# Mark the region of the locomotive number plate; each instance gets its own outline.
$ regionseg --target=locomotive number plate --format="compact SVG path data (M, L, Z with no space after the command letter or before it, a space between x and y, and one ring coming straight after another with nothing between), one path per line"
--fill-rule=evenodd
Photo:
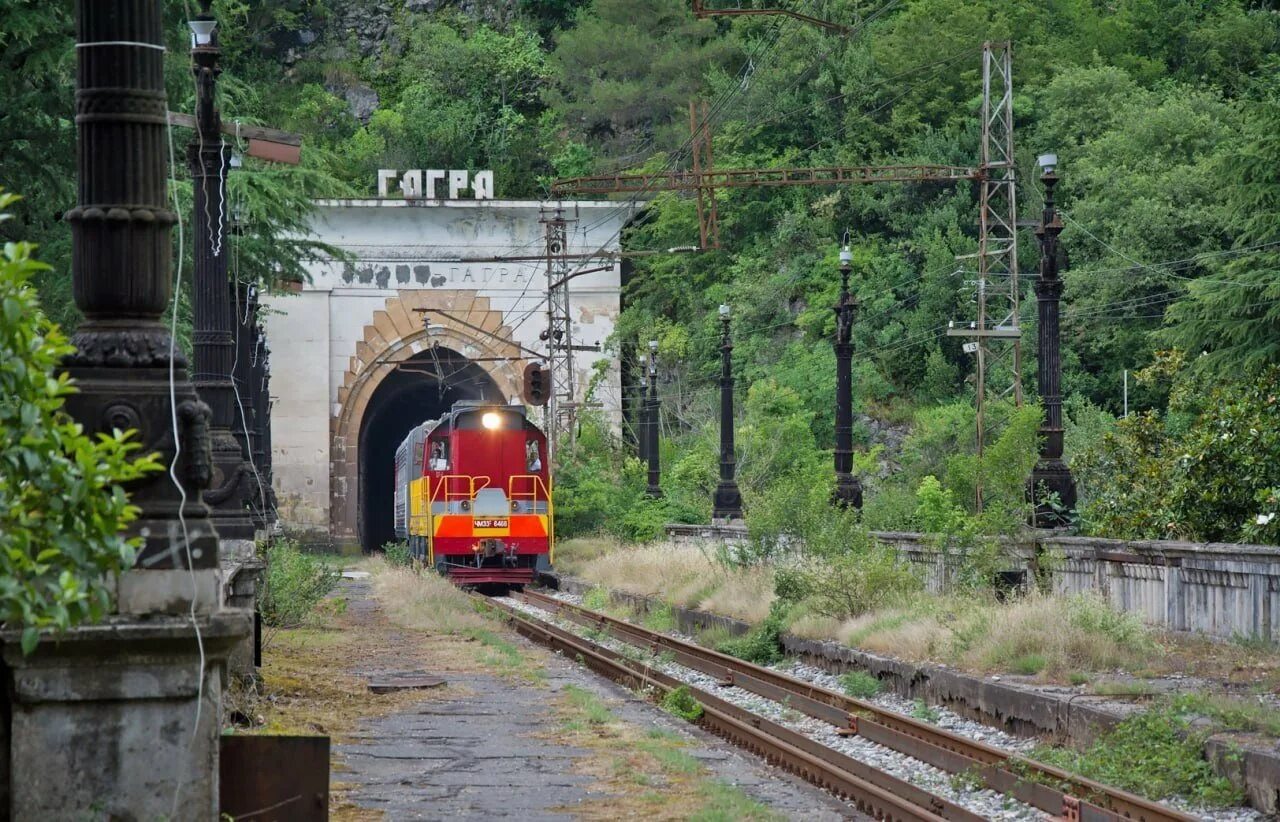
M484 529L505 528L509 527L509 519L473 519L473 528Z

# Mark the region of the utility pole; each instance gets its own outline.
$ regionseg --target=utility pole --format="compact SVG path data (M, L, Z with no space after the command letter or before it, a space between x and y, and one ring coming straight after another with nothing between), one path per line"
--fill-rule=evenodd
M658 374L657 370L658 352L658 341L654 340L649 342L650 353L648 367L649 394L647 398L648 414L647 450L648 476L647 496L655 499L663 496L660 484L660 461L659 444L660 422L660 405L658 395Z
M236 396L231 372L235 358L226 248L228 243L226 174L228 168L226 147L221 134L221 116L216 104L216 82L221 70L215 20L210 11L210 0L201 0L201 11L192 22L192 54L196 91L196 133L188 147L188 163L193 182L194 289L193 320L194 385L212 412L210 431L212 441L213 483L203 496L222 540L252 541L255 526L246 507L247 487L243 480L253 472L244 459L250 447L243 433L234 431Z
M836 445L834 453L836 484L833 495L833 503L839 507L861 509L863 500L861 482L852 474L852 377L851 372L852 346L852 328L856 313L856 300L849 291L852 254L847 243L840 252L841 291L834 309L837 319L835 347L837 368L836 387Z
M1018 406L1022 403L1019 305L1020 297L1017 263L1016 172L1013 139L1011 44L1007 43L983 44L983 85L980 160L977 177L979 184L979 245L977 253L977 318L958 328L953 321L946 334L972 339L963 349L975 355L976 446L979 464L975 503L979 512L983 506L983 483L981 463L987 432L985 416L989 399L1012 397Z
M1029 482L1028 495L1034 506L1034 524L1042 529L1066 525L1062 512L1075 508L1076 491L1070 471L1063 459L1063 437L1059 309L1063 286L1058 269L1058 239L1064 227L1055 207L1054 189L1058 181L1055 171L1057 156L1045 153L1038 160L1045 188L1044 205L1040 226L1036 230L1041 252L1039 274L1035 284L1038 306L1038 388L1044 408L1044 420L1040 430L1040 455ZM1045 494L1056 495L1060 510L1046 505Z
M732 354L733 348L730 335L730 307L723 303L719 308L719 314L722 325L721 351L722 355L722 371L720 381L721 394L720 447L720 479L713 498L713 520L729 521L744 518L741 495L735 479L736 465L734 442Z

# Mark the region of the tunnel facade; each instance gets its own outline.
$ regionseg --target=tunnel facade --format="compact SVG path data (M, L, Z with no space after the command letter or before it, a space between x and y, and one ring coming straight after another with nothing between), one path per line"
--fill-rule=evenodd
M547 265L544 258L546 205L535 201L386 199L318 201L312 223L312 238L343 250L342 257L306 263L310 276L294 293L265 299L267 342L271 350L273 476L281 529L308 544L376 548L391 537L392 454L409 427L440 414L460 398L519 403L523 366L545 355ZM602 347L574 354L578 403L595 376L620 307L620 267L613 255L635 204L558 203L571 220L567 253L593 262L584 274L573 277L568 290L574 345ZM621 408L618 368L610 364L595 383L593 397L616 422Z

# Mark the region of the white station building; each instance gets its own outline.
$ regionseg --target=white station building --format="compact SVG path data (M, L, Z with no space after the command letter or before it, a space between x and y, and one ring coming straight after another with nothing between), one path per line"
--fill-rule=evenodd
M493 176L475 175L473 196L460 196L465 187L464 172L406 172L400 185L405 197L318 201L312 236L349 253L355 261L322 260L309 265L310 279L298 293L266 299L265 324L271 352L272 437L274 478L282 527L341 543L359 542L368 550L392 539L393 457L397 446L412 426L440 415L459 399L520 403L523 367L548 349L539 335L547 329L545 216L556 206L567 220L568 256L618 251L622 228L633 215L632 206L614 202L543 202L487 199ZM621 265L615 260L588 264L593 270L568 283L572 340L575 345L603 344L612 331L620 308ZM591 396L611 415L621 415L619 369L612 363ZM574 355L577 397L581 402L602 352L577 351ZM394 177L385 171L379 177L380 194ZM424 190L433 177L444 181L438 192ZM446 192L455 199L423 197Z

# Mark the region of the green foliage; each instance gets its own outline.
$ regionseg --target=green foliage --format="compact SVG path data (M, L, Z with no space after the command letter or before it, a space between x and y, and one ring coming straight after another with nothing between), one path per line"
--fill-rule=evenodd
M395 567L409 567L412 563L412 559L407 542L399 541L401 542L391 542L385 543L382 547L384 558L387 563Z
M582 607L596 611L604 611L610 604L609 591L603 587L598 586L589 590L583 595L582 602Z
M1009 664L1009 668L1013 673L1028 676L1032 676L1038 674L1047 667L1048 661L1044 655L1031 653L1013 659Z
M917 699L913 701L911 716L917 719L934 724L938 723L941 718L940 712L935 708L929 705L922 699Z
M110 576L133 565L138 540L122 533L139 512L127 499L125 486L163 468L154 456L138 456L130 431L90 436L64 412L65 398L75 390L65 373L59 373L61 359L73 351L62 332L44 316L31 281L34 274L48 267L32 259L33 245L8 241L0 258L0 421L0 438L6 445L0 453L0 622L10 628L22 628L22 652L31 653L44 629L63 630L102 618L110 606ZM0 222L16 196L0 191Z
M278 540L267 545L265 551L266 569L259 595L259 607L265 624L275 629L296 627L306 624L323 598L335 588L341 577L341 571L327 565L321 558L301 551L293 542Z
M733 49L727 39L717 37L717 27L713 22L695 20L681 0L593 0L588 12L579 14L573 27L557 33L551 59L557 83L546 91L546 100L577 133L604 147L613 157L636 149L644 140L653 139L658 150L673 147L687 132L687 103L705 89L704 74L725 60Z
M842 689L847 695L857 698L868 699L878 694L882 688L882 684L878 678L864 671L850 671L841 675L839 681Z
M703 711L703 707L692 695L688 687L682 685L670 691L664 696L661 705L668 712L687 721L694 722L701 718Z
M671 604L663 602L656 602L649 607L643 618L643 625L650 630L662 632L670 632L676 630L676 621Z
M1159 336L1160 341L1191 351L1206 352L1194 365L1206 371L1249 372L1267 365L1280 365L1280 260L1275 244L1280 240L1280 86L1274 86L1265 100L1247 110L1242 145L1220 157L1215 183L1223 187L1232 224L1234 249L1244 252L1261 245L1258 251L1220 257L1207 277L1189 283L1187 296L1169 309L1168 327Z
M1223 541L1246 540L1273 542L1280 539L1275 488L1280 485L1280 424L1277 420L1277 397L1280 393L1280 368L1271 368L1258 375L1205 390L1196 374L1180 368L1173 358L1174 387L1167 413L1151 411L1124 420L1080 461L1082 480L1096 484L1096 492L1083 510L1088 528L1095 532L1123 538L1181 538Z
M823 555L820 560L806 563L801 570L801 588L807 593L803 601L812 612L839 620L861 615L898 602L922 588L921 580L893 548L876 543L864 535L859 545L852 546L844 553Z
M774 602L767 617L744 635L723 641L716 647L719 651L756 664L767 665L781 661L780 636L787 623L787 608L784 603Z
M1163 799L1176 794L1211 805L1230 805L1239 803L1243 796L1226 778L1217 776L1202 754L1204 735L1190 730L1186 711L1175 704L1153 708L1130 717L1100 737L1085 751L1050 748L1037 748L1031 758L1061 767L1089 778L1154 799Z

